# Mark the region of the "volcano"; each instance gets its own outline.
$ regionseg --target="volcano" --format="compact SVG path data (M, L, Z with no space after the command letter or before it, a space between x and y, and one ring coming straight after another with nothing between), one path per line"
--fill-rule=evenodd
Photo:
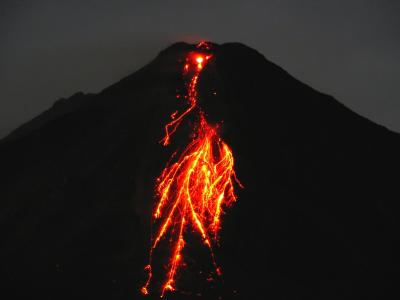
M218 124L218 133L235 153L235 170L245 187L236 191L238 199L221 218L220 239L213 252L223 271L220 280L209 280L209 254L195 236L189 236L183 254L188 266L181 269L175 292L166 294L165 299L381 299L400 297L397 286L400 273L400 211L398 181L400 166L400 135L372 122L350 110L330 96L321 93L302 83L249 47L238 43L213 44L212 58L204 67L198 79L198 102L210 124ZM49 299L159 299L159 293L142 295L140 288L146 280L145 266L148 260L149 238L152 234L151 217L156 203L154 198L155 180L176 151L188 144L195 121L190 115L181 123L166 148L160 144L171 116L177 109L184 110L187 104L178 97L186 90L181 73L186 57L197 48L194 44L176 43L164 50L149 64L97 94L78 93L67 99L60 99L48 110L14 131L0 142L0 226L1 236L0 293L4 299L42 298ZM162 278L163 265L153 271L154 278ZM168 255L160 251L160 259Z

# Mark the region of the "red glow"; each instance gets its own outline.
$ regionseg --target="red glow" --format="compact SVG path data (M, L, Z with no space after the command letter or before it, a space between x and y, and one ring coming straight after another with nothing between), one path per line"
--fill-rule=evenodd
M234 166L234 159L231 148L218 135L218 126L213 126L208 123L203 113L198 109L198 123L195 127L193 139L172 165L166 166L157 180L156 187L156 196L158 201L153 214L153 221L158 225L158 229L153 237L150 252L150 262L145 268L148 272L148 278L145 286L140 290L144 294L148 294L148 290L152 277L152 259L153 251L166 236L170 237L171 243L171 254L168 265L165 282L162 286L161 297L168 291L176 290L175 280L178 269L184 265L184 259L182 255L182 251L186 244L185 235L189 226L193 231L197 232L203 243L209 250L216 275L221 276L221 269L217 265L214 257L213 246L218 240L218 235L221 225L221 216L225 208L230 206L236 199L234 188L235 182L241 186L235 175ZM197 107L197 85L200 73L204 65L212 56L201 53L194 53L194 55L189 55L184 66L184 74L188 73L192 67L193 72L187 85L187 97L190 106L180 114L176 111L171 116L171 121L165 127L165 136L162 142L165 146L169 144L171 136L177 129L185 117ZM209 44L201 43L198 47L202 48Z

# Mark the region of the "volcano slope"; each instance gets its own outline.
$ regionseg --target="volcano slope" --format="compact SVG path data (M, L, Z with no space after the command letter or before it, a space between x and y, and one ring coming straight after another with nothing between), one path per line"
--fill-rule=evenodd
M180 271L178 291L165 297L169 299L299 299L387 299L398 293L399 263L399 204L398 173L400 169L400 136L354 113L331 97L314 90L295 79L254 50L238 43L213 45L213 57L199 77L199 101L211 123L221 123L220 134L234 151L236 173L245 187L237 190L238 200L222 217L221 239L215 255L222 268L222 278L213 282L207 281L208 258L196 244L196 235L190 237L192 245L185 250L187 267ZM140 289L146 277L143 267L147 264L155 180L173 152L187 144L192 124L190 115L175 134L170 146L162 147L159 143L171 113L187 104L175 95L183 90L182 69L184 56L195 48L192 44L177 43L164 50L148 65L97 94L79 94L56 102L54 106L1 141L0 150L1 293L4 300L38 297L44 299L141 299ZM159 299L159 294L155 285L147 299Z

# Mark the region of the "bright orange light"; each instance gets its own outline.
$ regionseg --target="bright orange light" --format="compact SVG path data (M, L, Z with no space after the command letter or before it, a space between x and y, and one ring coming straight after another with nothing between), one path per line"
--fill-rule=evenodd
M234 192L235 183L242 186L236 177L234 169L234 157L231 149L221 138L218 133L218 126L213 126L208 123L203 113L199 110L198 117L198 123L195 128L193 139L173 164L166 166L157 180L156 187L156 194L158 202L153 213L153 221L158 225L158 229L152 239L149 258L149 263L145 268L148 272L148 278L146 284L142 287L141 292L147 295L152 275L152 259L153 251L168 234L171 242L171 251L166 278L161 291L161 298L168 291L175 291L175 277L179 267L184 266L184 259L182 255L182 251L186 244L185 235L189 226L196 232L210 252L212 262L215 268L215 275L220 276L222 271L215 261L213 246L218 240L218 235L221 225L221 216L225 208L230 206L237 198ZM176 111L171 115L172 121L165 126L165 136L162 142L164 146L169 144L171 135L175 132L185 116L197 107L197 84L204 60L203 56L198 55L195 60L197 64L187 86L187 96L190 106L178 116ZM190 64L184 64L184 75L189 70Z
M197 65L197 67L200 71L203 67L203 64L204 58L201 56L197 56L196 59Z

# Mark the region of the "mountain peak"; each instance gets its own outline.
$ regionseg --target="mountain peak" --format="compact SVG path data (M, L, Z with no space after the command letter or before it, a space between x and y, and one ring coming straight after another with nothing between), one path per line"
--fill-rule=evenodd
M352 112L332 97L319 92L297 80L255 50L239 43L212 45L212 58L199 77L199 105L211 124L218 124L221 136L232 148L238 175L245 188L238 193L238 200L223 218L220 247L215 254L223 267L223 282L212 282L204 286L195 281L184 282L185 290L177 294L177 299L259 299L261 294L264 298L307 299L311 294L317 298L382 298L382 294L394 295L399 293L396 280L400 267L399 254L399 214L397 173L400 167L400 136ZM150 217L154 196L154 182L172 154L191 141L190 130L197 119L190 114L178 129L170 146L164 147L159 143L164 133L164 126L174 112L189 107L184 97L185 83L182 75L186 54L196 46L180 42L167 47L149 64L97 94L77 94L56 104L47 112L21 127L22 132L4 139L0 147L0 216L3 244L1 250L3 284L13 291L15 298L38 296L51 299L70 299L72 295L98 299L128 299L140 297L138 288L146 277L142 269L146 262L150 231ZM187 256L187 263L197 267L208 263L193 255ZM204 273L200 268L190 276Z

